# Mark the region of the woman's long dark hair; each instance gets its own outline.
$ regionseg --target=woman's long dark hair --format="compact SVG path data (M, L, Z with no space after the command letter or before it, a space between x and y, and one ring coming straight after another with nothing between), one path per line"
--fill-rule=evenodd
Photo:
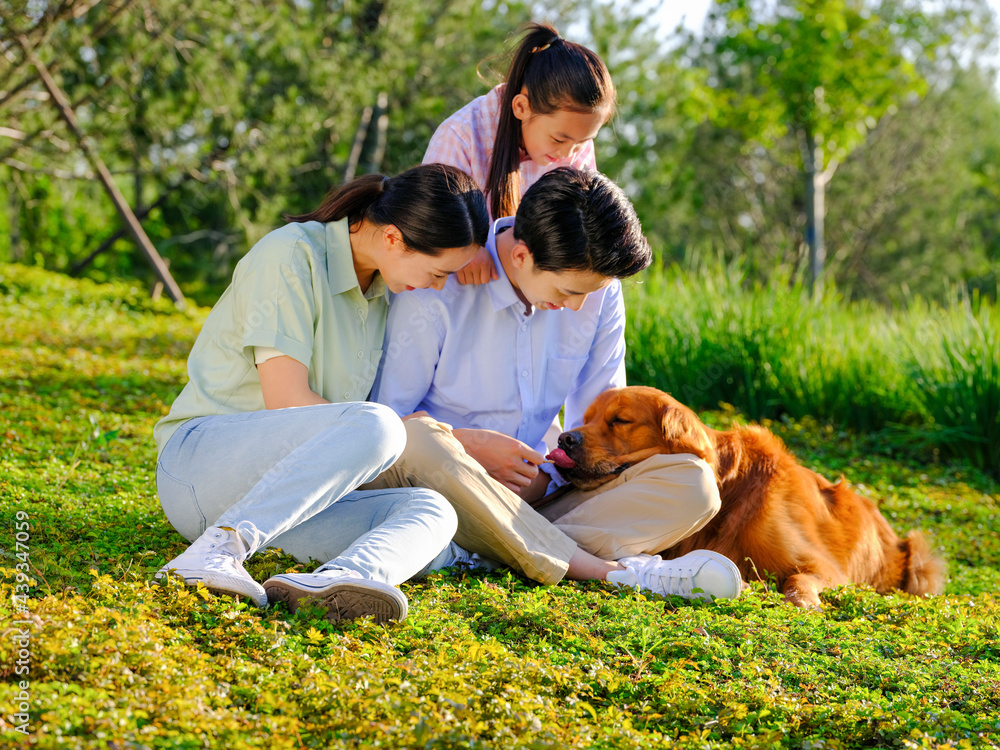
M600 174L568 167L560 167L545 174L526 191L518 209L513 230L515 239L524 243L531 253L534 267L540 271L590 271L606 277L623 278L634 275L650 265L652 254L633 206L623 191L612 181Z
M605 110L605 122L613 115L615 104L615 89L607 68L599 56L583 46L562 39L555 28L546 24L533 23L528 26L510 64L501 101L499 121L484 192L488 197L493 217L498 218L515 215L520 197L520 151L522 143L521 122L514 115L512 105L514 97L525 90L533 115L547 115L559 110L589 113Z
M392 225L399 230L408 249L437 257L443 250L475 244L485 245L489 228L489 219L484 195L469 175L453 166L432 163L414 167L394 177L379 175L360 176L330 192L317 209L307 214L285 217L288 222L330 222L347 218L352 229L366 219L377 226Z

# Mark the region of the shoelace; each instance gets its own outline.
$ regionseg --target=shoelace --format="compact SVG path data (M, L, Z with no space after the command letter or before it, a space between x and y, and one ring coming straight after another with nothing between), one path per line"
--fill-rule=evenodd
M261 539L261 534L255 525L249 521L245 520L236 525L237 536L243 541L243 537L239 535L241 531L246 530L248 536L252 536L252 542L249 543L242 557L239 558L241 563L247 556L251 555L257 550L260 545Z
M664 563L659 555L654 555L635 571L640 588L656 591L662 591L666 594L690 597L692 593L694 570L680 568L664 567Z
M237 563L241 563L258 548L260 541L260 532L252 522L244 520L238 523L234 530L234 535L224 543L213 545L220 551L225 551ZM248 536L252 536L252 541L245 547L246 543L240 531L246 531Z

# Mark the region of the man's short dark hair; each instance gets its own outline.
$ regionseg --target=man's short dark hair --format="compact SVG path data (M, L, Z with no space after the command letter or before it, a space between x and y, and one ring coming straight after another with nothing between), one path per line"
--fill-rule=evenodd
M546 173L527 190L520 203L515 218L514 237L527 245L537 270L556 272L571 270L591 271L606 277L623 278L634 275L649 266L653 255L632 205L623 191L613 182L601 174L568 167L561 167Z

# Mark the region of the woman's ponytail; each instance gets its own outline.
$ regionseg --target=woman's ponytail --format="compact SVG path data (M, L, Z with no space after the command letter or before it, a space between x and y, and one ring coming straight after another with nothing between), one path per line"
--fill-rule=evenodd
M349 182L330 191L317 209L306 214L285 217L288 222L300 222L317 221L325 223L340 220L346 217L352 225L364 218L370 207L383 195L383 183L386 178L378 174L371 174L357 177Z
M331 191L315 211L305 214L285 217L290 222L318 221L323 223L346 219L352 228L365 219L378 226L392 224L399 230L408 249L434 256L447 249L472 245L485 245L489 227L489 222L484 195L468 174L452 166L440 164L424 164L392 177L377 174L361 176Z

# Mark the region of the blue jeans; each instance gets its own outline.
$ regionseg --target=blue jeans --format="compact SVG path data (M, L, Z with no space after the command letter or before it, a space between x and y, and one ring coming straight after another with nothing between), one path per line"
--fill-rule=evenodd
M328 561L324 567L357 570L363 577L395 585L451 561L450 543L457 524L455 511L440 494L423 488L353 491L391 466L405 447L405 431L399 419L389 408L373 403L340 403L196 418L184 422L164 447L157 466L157 489L163 509L173 527L191 542L211 526L235 527L240 521L251 521L260 533L260 547L279 547L301 561Z

